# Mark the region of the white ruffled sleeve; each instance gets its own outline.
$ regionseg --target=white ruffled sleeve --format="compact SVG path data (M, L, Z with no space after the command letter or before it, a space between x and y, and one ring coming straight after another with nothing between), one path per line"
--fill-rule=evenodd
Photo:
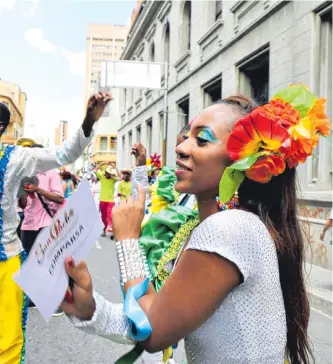
M95 313L90 321L86 321L81 320L74 316L68 315L68 317L73 326L87 333L104 337L116 343L128 345L134 345L135 343L130 337L130 329L128 321L123 312L123 304L115 304L108 301L98 293L94 292L94 297L96 305Z
M48 171L63 165L68 165L74 162L83 154L84 150L91 141L94 134L92 130L90 137L85 137L85 136L81 126L72 138L64 142L64 144L58 147L38 148L30 148L17 146L12 157L13 162L15 169L15 175L18 179L22 179L23 177L30 176Z
M146 199L150 198L149 197L148 192L149 183L148 182L148 171L147 166L141 166L133 168L133 171L131 187L131 193L134 198L137 198L137 184L141 185L145 190L146 192Z

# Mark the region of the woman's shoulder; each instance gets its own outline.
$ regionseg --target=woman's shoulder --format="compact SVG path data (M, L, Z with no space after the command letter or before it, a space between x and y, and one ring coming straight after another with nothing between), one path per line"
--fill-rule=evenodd
M191 238L191 246L197 246L206 247L207 251L213 248L219 249L223 246L233 250L235 249L249 253L252 251L261 251L267 248L270 249L274 244L272 239L266 227L257 215L247 211L234 209L236 210L222 211L210 216L201 223L194 231Z
M255 277L261 271L264 261L268 259L273 262L275 251L275 245L266 227L257 215L243 210L229 210L214 214L202 222L193 233L186 249L191 249L214 253L234 263L239 269L242 274L245 282L249 276Z
M251 212L239 209L231 209L233 210L222 211L214 214L210 216L202 222L199 226L201 229L205 229L208 227L214 228L220 230L224 230L237 232L241 234L247 233L250 228L250 230L257 229L264 230L268 233L267 229L264 224L258 216Z

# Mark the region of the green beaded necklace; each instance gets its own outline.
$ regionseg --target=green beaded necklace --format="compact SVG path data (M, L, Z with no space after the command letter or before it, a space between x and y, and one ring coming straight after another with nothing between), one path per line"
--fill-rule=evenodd
M195 217L195 218L188 221L183 225L180 228L171 241L170 245L166 253L163 255L158 264L157 271L157 278L161 281L163 285L172 272L165 267L170 262L176 259L179 252L183 243L187 240L194 228L200 223L199 216ZM217 198L217 203L221 211L225 211L231 209L237 208L239 205L238 197L237 192L233 197L227 204L221 204Z
M160 281L164 284L166 280L167 280L171 273L166 267L166 264L176 259L179 252L183 243L187 240L194 228L200 223L199 216L195 217L195 218L188 221L183 225L180 228L174 236L167 251L163 256L159 262L157 270L157 275Z

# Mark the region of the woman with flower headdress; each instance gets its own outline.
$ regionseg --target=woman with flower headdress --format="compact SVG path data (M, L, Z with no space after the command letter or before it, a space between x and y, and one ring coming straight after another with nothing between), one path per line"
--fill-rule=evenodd
M312 356L308 337L309 305L303 275L304 244L296 212L296 166L311 155L321 135L328 135L330 128L328 120L323 110L323 100L319 100L303 86L292 86L278 92L269 104L259 107L245 97L230 97L203 110L193 122L189 138L177 146L177 179L176 188L179 192L195 194L198 202L199 217L182 227L171 242L168 255L176 258L171 275L163 261L159 270L163 285L158 294L150 282L150 272L138 241L144 212L145 192L139 188L138 200L130 199L122 202L113 212L114 227L125 305L116 305L107 301L92 290L92 281L84 262L75 264L71 257L66 260L65 269L75 282L72 293L72 302L64 301L63 308L77 327L122 343L139 343L141 348L151 352L166 350L184 337L188 364L278 364L287 360L292 364L309 363ZM223 211L218 211L223 203Z

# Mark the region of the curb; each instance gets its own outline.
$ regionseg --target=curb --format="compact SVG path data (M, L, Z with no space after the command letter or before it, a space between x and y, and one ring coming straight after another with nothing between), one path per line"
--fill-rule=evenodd
M307 290L310 303L310 306L320 312L332 317L332 301L330 301L318 294L313 292L313 291L309 289Z

